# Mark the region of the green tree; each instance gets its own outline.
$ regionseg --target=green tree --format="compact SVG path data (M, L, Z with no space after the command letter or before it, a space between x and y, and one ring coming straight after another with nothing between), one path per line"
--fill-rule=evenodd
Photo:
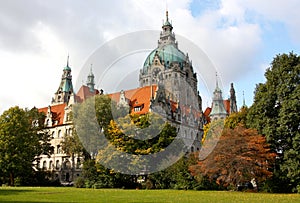
M131 173L133 171L142 170L150 163L145 163L146 161L142 155L154 154L163 151L174 140L177 135L176 128L171 125L155 114L148 114L146 115L130 115L111 121L106 133L106 136L109 141L106 147L102 148L98 153L97 160L107 166L107 165L116 170L116 168L121 168ZM150 165L156 169L148 168L146 170L155 170L162 165L159 163L155 163ZM138 138L135 136L141 136Z
M113 118L112 109L116 109L115 103L106 95L97 95L86 99L83 103L74 105L73 112L73 119L76 131L76 132L86 151L94 158L103 142L103 132L107 131L107 127Z
M15 184L15 178L17 177L21 179L27 176L32 173L33 162L38 160L36 157L42 154L50 155L53 151L53 149L50 145L49 141L51 136L46 132L41 130L43 126L44 119L43 114L39 113L36 107L30 110L26 109L24 110L18 107L13 107L3 113L0 117L0 165L2 176L5 180L2 182L8 182L10 186Z
M67 155L71 157L72 165L72 169L71 167L72 172L71 176L73 181L74 179L74 172L76 167L75 164L75 157L79 157L83 155L87 154L76 132L76 130L74 127L71 135L67 134L64 135L64 138L62 142L61 143L62 149Z
M198 185L197 181L196 180L191 174L189 170L189 166L194 165L198 162L197 161L195 154L190 154L186 156L184 156L171 166L161 171L148 175L146 182L144 183L146 188L151 189L197 189Z
M274 190L281 192L296 190L296 186L300 181L300 156L299 152L300 146L300 124L300 101L300 57L293 53L287 54L277 55L273 60L270 67L266 71L265 75L266 79L265 83L258 84L255 91L254 103L250 108L247 118L249 126L258 129L260 133L266 136L268 143L270 143L273 150L278 153L274 174Z

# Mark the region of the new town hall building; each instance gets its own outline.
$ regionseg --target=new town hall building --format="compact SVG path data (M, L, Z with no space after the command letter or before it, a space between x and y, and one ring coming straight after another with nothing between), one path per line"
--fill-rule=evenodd
M198 83L197 76L188 55L179 50L173 29L168 17L168 12L166 12L166 19L162 26L162 30L159 37L157 48L152 51L145 60L144 64L140 71L139 78L139 87L135 89L127 90L109 94L109 96L121 106L125 106L130 109L130 113L139 114L145 114L150 112L154 112L158 113L174 126L177 128L179 135L183 137L191 144L188 150L192 152L200 149L203 132L203 125L211 119L225 118L229 113L237 111L234 89L232 85L230 91L231 95L229 100L223 100L222 96L222 92L217 84L214 93L212 108L207 108L203 114L202 109L202 100L197 89ZM72 135L73 125L70 115L73 104L82 102L89 97L99 94L103 94L103 91L95 89L94 75L91 70L87 77L87 81L86 85L82 85L79 90L75 93L72 82L71 70L68 59L67 65L63 68L63 72L59 86L49 106L38 110L45 113L46 117L44 125L46 130L52 135L51 143L54 148L54 153L49 157L41 155L39 164L42 169L52 171L61 182L70 182L80 175L83 161L81 157L76 157L72 160L62 149L62 143L65 135Z

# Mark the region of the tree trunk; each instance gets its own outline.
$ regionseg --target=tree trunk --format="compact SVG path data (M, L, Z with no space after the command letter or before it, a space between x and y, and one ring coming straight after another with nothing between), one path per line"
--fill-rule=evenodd
M72 153L71 156L72 165L71 168L71 180L74 181L74 177L75 165L74 161L75 157L74 159L74 153Z
M10 172L10 181L9 185L12 186L14 186L14 173L12 172Z

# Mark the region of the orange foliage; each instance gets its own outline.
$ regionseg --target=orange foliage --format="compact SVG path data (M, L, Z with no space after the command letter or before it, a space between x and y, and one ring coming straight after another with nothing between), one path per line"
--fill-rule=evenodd
M198 164L190 167L191 175L197 176L201 175L206 176L212 181L215 181L216 183L225 187L230 186L235 186L239 183L249 181L254 177L258 182L262 182L272 175L270 168L272 167L276 156L276 154L271 152L269 146L266 142L266 139L255 130L253 129L247 129L241 126L237 126L234 130L230 129L225 129L222 134L217 145L212 152L208 155L206 159L199 161Z

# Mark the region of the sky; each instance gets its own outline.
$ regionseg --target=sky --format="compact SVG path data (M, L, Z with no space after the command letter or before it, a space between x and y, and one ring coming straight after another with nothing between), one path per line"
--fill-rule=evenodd
M165 10L169 10L169 18L173 25L180 49L184 47L183 53L189 53L188 47L178 39L188 39L201 50L214 66L213 72L217 72L222 89L224 98L228 98L229 94L230 83L234 83L239 108L243 103L243 93L244 91L246 105L251 107L256 84L265 82L264 73L276 55L291 52L299 54L300 48L300 4L298 0L217 0L213 1L205 0L129 0L125 1L117 0L103 1L91 0L87 1L79 0L54 0L50 1L36 0L26 1L18 0L0 1L0 113L13 106L17 105L23 108L41 107L48 106L60 82L63 69L66 65L69 54L69 64L72 69L73 81L75 89L86 82L85 74L90 67L90 57L105 45L110 44L125 35L131 37L126 46L125 50L130 50L131 46L140 42L145 38L133 39L133 33L143 31L152 30L159 31L165 18ZM102 88L105 92L120 91L116 88L136 88L138 84L138 70L142 68L145 59L152 49L157 47L158 36L155 40L137 52L125 54L117 61L113 61L111 71L103 75L95 74L98 88ZM212 92L215 86L215 74L205 75L205 63L201 64L197 55L193 55L193 66L198 75L199 88L203 101L203 109L211 105ZM93 71L97 73L100 65L96 63L92 67Z

